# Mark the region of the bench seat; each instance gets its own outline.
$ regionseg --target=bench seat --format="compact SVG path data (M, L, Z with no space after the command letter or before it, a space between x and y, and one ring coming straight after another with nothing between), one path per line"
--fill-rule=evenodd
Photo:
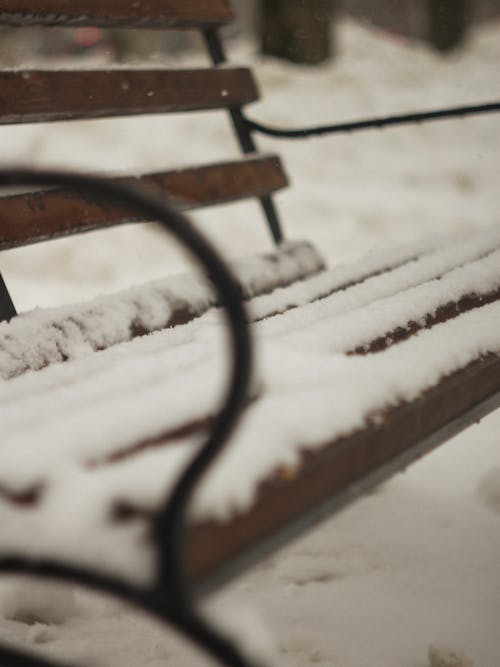
M230 446L199 489L193 506L188 548L190 578L199 594L208 591L369 484L376 483L453 434L467 412L500 403L500 231L491 230L468 238L404 246L328 270L315 250L307 243L286 244L274 254L246 260L234 267L247 302L257 344L257 367L246 411ZM218 308L210 288L200 278L170 278L80 305L27 313L0 325L0 496L0 553L61 558L145 584L152 579L156 566L150 540L150 519L200 442L217 409L225 379L225 342Z

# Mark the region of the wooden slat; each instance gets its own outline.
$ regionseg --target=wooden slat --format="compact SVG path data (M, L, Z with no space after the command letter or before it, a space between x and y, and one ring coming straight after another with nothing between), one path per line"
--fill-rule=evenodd
M103 27L124 26L139 28L187 28L203 26L216 26L230 22L234 17L228 0L147 0L147 2L133 2L129 0L47 0L38 3L31 0L0 0L0 24L15 25L59 25L86 26L90 25Z
M222 108L242 105L255 101L258 97L256 86L250 71L245 68L225 68L219 69L175 70L133 70L127 69L46 71L42 70L0 71L0 123L23 123L156 113L163 113Z
M107 203L100 203L68 190L57 189L25 194L7 196L0 198L0 249L10 248L95 229L143 219L125 208ZM284 187L287 181L279 159L273 156L263 156L239 161L225 162L207 166L153 174L137 178L115 179L122 182L160 189L168 196L169 200L183 210L190 210L205 206L225 203L249 197L259 197Z
M285 475L276 474L261 486L258 500L250 511L225 523L208 522L191 529L188 547L189 568L195 589L201 594L216 588L260 558L274 550L362 492L380 482L500 406L500 357L492 356L475 362L448 377L413 403L389 411L383 423L325 445L322 449L304 456L298 469Z

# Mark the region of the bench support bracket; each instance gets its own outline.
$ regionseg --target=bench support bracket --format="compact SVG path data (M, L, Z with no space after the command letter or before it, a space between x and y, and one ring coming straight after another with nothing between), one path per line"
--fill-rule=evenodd
M232 107L229 111L234 129L241 149L245 154L255 153L257 149L249 128L243 117L242 112L240 107ZM273 200L271 196L267 195L259 198L260 203L267 221L271 234L276 245L279 245L284 239L283 233L278 214ZM204 31L204 36L207 49L213 64L217 66L226 63L227 59L225 54L223 45L218 32L216 28L209 28Z
M4 281L0 273L0 322L9 320L14 317L17 313L11 297Z

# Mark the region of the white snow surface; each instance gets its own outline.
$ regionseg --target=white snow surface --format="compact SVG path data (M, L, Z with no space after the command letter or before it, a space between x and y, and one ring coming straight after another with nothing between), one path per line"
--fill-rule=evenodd
M360 420L359 401L370 412L381 398L381 385L395 399L413 396L434 380L418 359L435 357L434 378L498 345L499 308L494 305L447 323L445 343L436 328L390 350L394 364L379 364L376 358L347 358L340 353L364 343L393 320L417 319L449 294L497 288L494 265L498 258L490 226L499 220L499 119L494 116L280 147L295 186L280 198L290 237L310 237L328 258L332 270L297 285L254 300L255 319L349 281L349 270L334 265L372 247L411 242L387 261L392 271L314 304L259 323L257 330L265 335L255 388L266 396L247 416L237 439L257 475L269 467L269 455L292 465L297 453L287 447L305 428L317 443L332 428L351 428ZM500 534L498 415L493 415L260 566L218 596L217 605L230 618L241 607L256 608L263 619L251 633L272 630L271 663L278 665L427 666L456 658L476 667L496 667L500 662L498 643ZM180 407L183 387L197 391L192 400L208 412L218 400L213 388L221 386L220 343L213 314L208 314L177 332L172 331L121 344L85 359L55 365L2 383L2 481L24 490L42 469L51 475L51 490L42 506L48 517L58 513L52 534L40 533L40 517L0 516L2 543L24 546L34 554L48 544L70 555L102 560L114 548L114 571L148 573L153 567L140 526L97 532L90 549L78 549L86 527L102 524L100 499L162 466L164 453L154 452L138 466L127 461L86 474L75 462L106 455L114 415L127 429L142 428L160 404L154 389ZM463 52L443 62L426 50L346 22L341 31L341 57L334 64L312 71L260 60L257 67L266 98L251 113L272 122L292 124L491 99L498 95L499 25L492 24L478 32ZM3 254L2 270L22 308L69 302L159 277L184 265L151 226L116 230ZM197 116L184 115L173 122L163 119L82 123L2 129L2 161L19 160L36 164L125 167L132 171L203 159L231 150L214 115L201 133ZM188 665L205 663L171 635L123 606L78 592L76 605L59 591L35 625L27 625L6 594L0 637L47 650L54 657L104 665ZM232 257L267 245L254 208L241 205L198 215L201 224ZM197 498L195 512L227 510L222 488L242 507L251 500L251 490L233 482L231 451ZM125 393L141 390L141 405L152 411L139 416L99 400L107 395L111 379ZM13 454L38 431L48 445L45 457L26 444L30 454L21 470ZM144 500L155 503L163 489L156 476L134 491ZM456 240L447 257L423 238L453 232ZM273 444L272 453L245 440L245 432L259 434L264 426ZM428 247L425 259L404 270L397 265L409 259L415 243ZM288 432L270 429L270 410L287 413ZM334 377L343 388L334 407L325 389ZM407 274L411 301L399 298L396 280ZM99 393L87 413L79 410L97 386ZM83 450L82 427L92 436L93 450ZM381 310L376 314L359 306L375 299ZM16 412L21 394L26 400L22 425ZM75 433L70 445L59 438L69 426ZM185 451L180 445L169 454L180 463ZM135 361L120 375L120 361L132 357ZM56 411L65 415L55 428L49 418ZM369 265L357 262L351 280ZM307 425L298 415L297 406L311 417ZM240 633L249 633L249 623L242 619ZM480 230L472 243L465 235ZM247 49L235 58L249 60ZM355 340L352 325L363 334ZM57 393L62 380L68 391ZM177 355L165 354L174 345Z
M186 325L113 346L92 355L56 364L0 382L2 446L0 450L0 490L17 495L41 487L43 496L35 509L23 512L3 502L0 547L4 552L23 552L36 530L37 540L29 552L54 557L60 553L80 564L120 574L145 583L155 574L149 545L138 525L111 527L109 518L113 505L120 499L150 510L159 505L199 444L199 434L161 449L151 449L110 465L105 462L142 441L173 431L186 423L197 422L217 411L223 384L224 355L218 318L211 312ZM336 294L340 298L354 291L349 310L338 315L335 296L311 304L311 308L321 305L317 320L308 316L300 331L295 325L273 337L271 324L287 318L288 312L256 324L257 366L252 393L259 398L248 407L234 440L200 487L192 509L193 519L226 519L251 507L260 483L281 466L296 467L305 448L311 450L362 427L369 418L402 401L411 401L445 376L490 353L500 353L500 304L493 303L431 328L381 354L348 357L343 353L411 321L422 322L439 307L468 294L485 294L500 289L500 250L445 273L437 251L405 265L406 273L419 275L426 258L439 269L439 278L401 292L398 284L402 266L384 274L384 285L394 294L366 305L365 292L383 276L366 279L358 305L359 284ZM452 252L459 263L465 248L471 257L485 253L485 238L496 247L498 234L491 233L457 243ZM269 294L271 313L278 309L284 294L293 302L294 284L277 292L277 308ZM119 549L111 540L116 533L118 545L130 533L130 544ZM306 305L291 312L300 316ZM6 324L6 341L13 336Z
M177 314L185 310L194 318L218 303L217 294L202 275L191 273L151 282L107 296L102 296L85 303L56 308L38 309L21 314L8 323L0 323L0 378L7 379L17 376L28 370L37 370L56 362L87 357L91 353L132 339L135 326L144 334L167 327ZM289 242L283 244L278 251L254 256L234 262L233 270L243 295L248 298L324 270L324 263L317 251L307 242Z

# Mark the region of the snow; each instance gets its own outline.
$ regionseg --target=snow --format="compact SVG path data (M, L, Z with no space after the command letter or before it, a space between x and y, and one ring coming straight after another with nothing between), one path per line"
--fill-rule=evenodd
M473 663L462 651L458 652L453 649L449 650L448 648L434 645L429 646L429 659L430 667L474 667Z
M0 613L7 619L14 620L30 625L38 622L43 625L50 624L63 624L75 611L75 591L66 586L54 586L47 596L47 586L42 584L38 586L34 584L28 587L20 587L16 582L11 580L8 585L3 587L0 602Z
M23 313L8 323L0 323L0 378L9 379L30 370L38 370L56 362L84 358L92 353L132 339L135 330L145 334L167 327L177 316L187 312L189 318L195 318L217 303L217 296L202 275L190 273L148 283L108 296L98 297L86 303L56 308L38 309ZM277 252L257 255L240 261L233 266L243 295L247 298L272 290L283 284L304 278L323 269L323 261L316 250L307 242L287 242Z
M413 320L418 321L428 313L432 313L440 306L465 294L486 294L495 289L497 282L495 267L499 256L495 253L485 259L481 259L488 248L495 247L496 231L489 230L483 235L454 244L449 241L446 249L430 253L385 273L321 300L291 311L265 325L266 332L285 335L293 340L316 335L317 331L328 329L328 321L323 321L329 316L347 314L344 318L336 317L334 330L328 330L328 344L331 350L348 350L390 330L397 324ZM323 287L329 276L328 272L306 282L311 283L321 282ZM480 259L462 268L461 263L474 259ZM297 336L289 336L293 330L299 332ZM446 272L457 263L459 268Z
M313 449L363 426L369 418L402 401L410 401L449 374L490 353L500 353L500 304L494 302L438 325L378 355L347 356L343 353L410 322L423 322L441 306L470 294L487 294L500 288L499 250L417 286L400 292L400 267L365 280L359 304L349 293L360 294L358 284L337 294L350 303L350 310L339 314L334 296L311 305L320 306L317 318L305 318L307 326L281 327L277 337L269 325L287 318L288 312L256 325L257 365L252 393L260 399L248 406L238 436L201 488L192 512L196 518L230 518L230 512L249 510L261 481L282 465L296 466L303 448ZM119 345L113 345L99 353L49 365L35 373L27 373L0 383L2 447L0 451L0 489L18 495L42 487L41 511L47 521L58 526L57 550L68 532L56 509L64 507L69 516L87 516L90 522L72 527L76 534L93 530L93 520L107 531L106 515L117 498L131 498L134 505L149 508L158 504L199 441L198 433L184 441L171 443L165 450L153 450L123 463L104 465L138 442L174 432L187 423L199 423L216 412L223 385L224 355L217 317L212 311L179 329L169 329ZM472 256L486 253L484 234L460 242L452 251L458 263L462 258L460 250L466 247ZM14 549L19 530L24 545L25 530L20 519L3 532ZM90 563L97 544L88 542L89 554L75 538L75 557ZM389 297L376 299L370 285L382 281L397 293ZM425 256L406 265L410 285ZM129 569L134 579L148 576L144 568L136 572L137 557ZM6 323L5 338L9 343L16 328ZM294 301L295 284L280 290ZM106 560L106 568L116 568L112 554ZM45 540L40 538L36 549L44 554ZM82 511L80 498L93 497ZM488 233L490 244L497 245L496 234ZM372 301L367 307L364 292L372 293ZM82 329L90 329L81 315ZM255 448L255 442L265 442L267 446ZM436 252L429 256L436 266ZM303 308L292 311L301 316ZM8 509L3 520L8 524Z
M215 602L231 617L235 608L256 608L275 639L273 665L431 665L457 657L478 667L496 667L500 658L497 639L500 593L496 582L500 553L498 415L492 416L268 561L230 587ZM262 148L282 151L295 186L279 198L290 237L312 237L331 264L374 246L420 242L424 237L452 231L460 242L468 231L487 230L498 216L500 193L497 186L499 141L497 116L285 146L262 140ZM492 99L498 91L499 26L484 27L462 54L441 62L423 48L405 45L349 23L342 26L343 57L333 66L310 71L261 60L258 67L266 97L251 113L270 122L291 124L419 108ZM3 254L2 269L22 308L69 302L160 276L183 266L182 257L163 244L154 228L133 227L68 241ZM198 130L199 118L186 115L171 123L163 119L65 124L61 126L12 128L2 131L3 160L20 159L41 164L77 164L90 169L99 161L104 167L157 168L171 162L211 159L232 149L222 141L222 122L211 116L209 138ZM0 624L0 637L47 648L53 656L80 662L125 665L195 664L194 654L146 619L119 605L78 592L75 606L60 625L29 625L5 618ZM256 207L242 205L197 216L218 245L234 256L267 246L267 234L255 221ZM211 319L206 317L188 352L161 368L197 373L190 367L202 352L201 343L216 346ZM94 505L85 494L78 493L61 520L61 529L78 539L71 512L82 511L83 526L95 524ZM423 381L416 358L427 353L427 334L411 340L407 382L396 390L411 392ZM68 372L69 365L57 364L43 372L29 410ZM314 383L332 371L311 361L322 352L314 348L302 358L293 357L302 381L306 372ZM459 347L463 359L482 350L465 348L450 322L450 348L443 350L445 365ZM472 253L449 279L477 286ZM157 359L159 335L150 336L133 375L137 383L146 358ZM331 295L339 319L353 317L362 295L352 304ZM87 493L106 492L115 481L110 467ZM379 300L387 300L386 318L399 295L380 280ZM133 341L106 351L112 365L138 344ZM472 317L468 320L488 347L497 336ZM296 317L294 336L302 336L299 310L291 310L280 318L289 328ZM126 557L138 559L132 567L147 572L151 565L140 549ZM119 545L117 555L125 551L131 535L101 535ZM334 286L344 270L336 277L317 276L317 291ZM278 305L265 295L255 317ZM442 255L425 280L435 280L443 270ZM395 267L412 256L408 248L387 264ZM25 534L26 544L40 543L33 524ZM123 460L121 472L132 478L141 472ZM62 469L58 481L69 489L75 479ZM12 381L22 393L29 382L29 373ZM109 544L96 542L93 558L109 549ZM270 400L278 400L282 387L269 386ZM288 388L287 368L274 378ZM291 301L298 303L308 295L296 291ZM283 332L275 331L276 345L282 347ZM170 334L179 352L185 342ZM280 290L281 308L291 299ZM138 545L144 537L138 525L135 538ZM273 326L271 320L260 325L263 331ZM2 520L2 539L9 538ZM208 394L200 385L199 399ZM248 60L248 51L235 56ZM144 141L154 133L155 143ZM151 362L144 374L155 370Z

